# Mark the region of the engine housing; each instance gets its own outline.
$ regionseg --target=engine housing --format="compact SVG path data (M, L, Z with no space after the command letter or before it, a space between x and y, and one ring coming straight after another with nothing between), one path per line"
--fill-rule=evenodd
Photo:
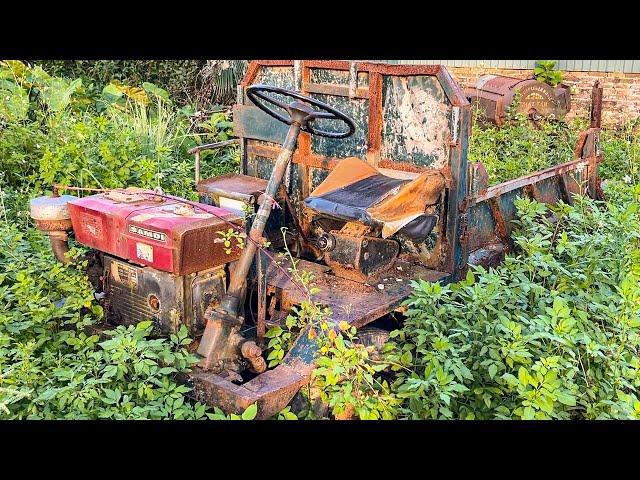
M242 233L240 216L226 209L187 201L175 197L157 196L132 187L125 190L113 191L69 201L68 206L74 233L77 241L94 249L134 263L177 275L187 275L228 263L239 258L241 249L237 238L230 240L230 247L226 247L224 233L233 228Z
M104 304L108 322L117 324L130 325L146 320L152 320L154 324L154 335L167 335L176 333L183 323L187 327L192 338L201 335L206 325L204 314L206 309L217 304L226 291L226 273L223 265L202 271L178 276L149 267L142 267L106 254L103 257L103 290L106 295Z

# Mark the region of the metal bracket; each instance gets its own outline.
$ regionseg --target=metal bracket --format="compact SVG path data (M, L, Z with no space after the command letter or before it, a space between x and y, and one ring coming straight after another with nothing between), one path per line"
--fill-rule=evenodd
M195 171L194 178L196 187L200 180L200 151L207 150L219 148L230 145L240 143L239 137L234 139L197 146L187 151L190 154L195 154Z

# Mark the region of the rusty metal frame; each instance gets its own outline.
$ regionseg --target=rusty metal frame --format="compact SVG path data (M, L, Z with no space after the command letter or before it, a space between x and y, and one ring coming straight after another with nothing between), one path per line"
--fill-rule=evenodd
M543 196L538 184L546 179L560 177L557 194L570 199L570 191L563 176L580 168L585 169L591 193L597 193L597 167L601 157L597 146L600 107L595 107L590 130L584 133L576 147L576 160L544 170L488 188L473 190L467 179L467 152L471 123L470 107L459 88L445 69L439 66L386 65L363 62L356 64L344 61L308 61L298 63L302 94L312 93L309 80L312 67L369 72L369 134L367 140L367 159L371 164L402 170L405 166L380 157L382 124L382 75L435 75L453 106L458 125L449 142L450 152L449 163L440 169L420 169L441 171L447 180L443 234L438 240L446 245L443 271L432 270L424 266L408 263L401 269L402 283L391 281L383 295L370 285L324 274L329 268L316 263L302 260L304 269L315 274L320 290L317 300L334 311L334 321L342 319L358 328L394 309L408 296L408 280L420 277L432 282L447 282L459 277L466 269L470 239L478 232L471 232L469 225L474 205L485 202L492 216L482 225L494 229L485 237L481 235L482 245L472 254L489 262L503 257L505 249L512 247L508 223L510 212L504 208L502 195L520 189L526 194L539 199ZM189 376L195 397L207 403L213 402L228 411L240 412L254 402L258 402L258 418L265 418L275 414L288 403L298 389L310 379L316 345L303 330L281 365L241 385L235 385L225 378L196 368ZM263 337L266 319L266 295L280 299L280 315L308 297L292 287L291 278L258 255L259 304L258 337ZM293 161L301 166L303 173L302 192L305 197L309 195L311 167L331 170L340 159L313 155L309 134L301 134ZM243 139L243 173L247 174L245 158L251 154L274 158L280 152L280 148L267 145L252 145ZM253 61L242 83L243 87L252 83L262 66L293 66L294 61ZM334 308L348 305L357 310ZM360 301L350 304L355 293ZM269 309L270 318L274 313L274 303ZM350 87L351 94L359 89Z
M357 98L369 98L368 132L366 160L375 167L418 173L435 169L413 165L407 162L397 162L389 158L381 158L383 117L382 104L382 79L384 75L401 76L435 76L452 107L457 109L457 119L459 123L457 138L450 138L450 163L439 170L445 178L448 191L446 196L447 214L444 223L443 241L446 246L441 269L450 273L461 273L466 267L466 251L461 243L462 231L462 219L460 214L466 194L467 178L467 160L468 138L471 126L470 105L462 90L442 65L393 65L368 62L354 62L339 60L302 60L301 65L302 94L307 95L317 90L310 81L311 69L319 68L346 71L355 69L355 74L369 73L368 91L365 97L364 88L357 88ZM291 162L302 167L302 193L305 198L310 194L310 176L311 168L331 170L340 159L318 155L312 152L310 135L302 133ZM294 67L294 60L256 60L251 62L244 77L240 83L242 89L251 85L263 67ZM243 154L242 173L246 174L246 159L252 154L274 159L279 152L279 148L247 142ZM333 94L348 96L348 85ZM308 232L307 220L302 218L303 231Z
M598 157L588 157L586 158L580 158L521 177L489 187L485 192L467 200L467 205L469 206L483 202L520 188L527 189L531 186L543 180L562 175L576 171L579 167L592 165L600 161Z

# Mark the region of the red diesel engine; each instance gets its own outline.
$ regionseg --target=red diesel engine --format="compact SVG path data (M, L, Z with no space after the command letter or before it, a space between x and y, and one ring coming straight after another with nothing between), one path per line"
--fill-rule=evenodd
M133 188L71 200L67 204L70 218L77 241L97 251L102 259L102 282L107 317L111 323L131 324L150 319L154 321L156 334L174 333L184 323L192 335L201 334L205 326L204 311L222 297L226 288L226 265L239 257L240 253L236 239L231 239L231 253L226 246L223 234L231 228L230 224L241 226L241 218L233 212L213 206L188 202L177 198L149 194Z

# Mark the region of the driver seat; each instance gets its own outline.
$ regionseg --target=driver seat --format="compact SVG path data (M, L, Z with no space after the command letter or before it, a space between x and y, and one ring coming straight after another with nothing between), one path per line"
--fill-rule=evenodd
M395 178L385 175L365 161L355 157L350 157L340 161L323 181L304 202L307 209L314 217L323 217L348 222L358 222L371 227L381 227L381 238L386 238L400 231L416 242L422 242L429 236L437 221L438 215L427 212L427 208L438 203L444 190L446 180L439 171L427 171L412 180Z

